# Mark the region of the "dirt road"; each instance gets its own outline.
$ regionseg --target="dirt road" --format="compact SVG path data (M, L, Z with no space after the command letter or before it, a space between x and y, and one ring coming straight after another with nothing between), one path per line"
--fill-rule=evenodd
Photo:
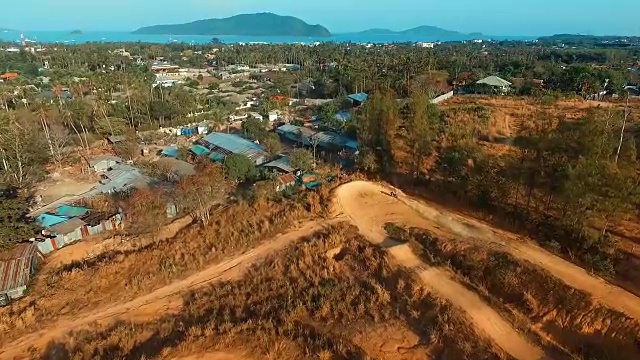
M571 286L592 293L597 300L614 309L622 311L636 319L640 319L640 300L631 294L587 273L582 269L532 244L517 239L515 235L494 229L476 220L444 211L410 198L398 191L399 199L389 197L387 188L368 182L359 181L344 185L337 189L334 199L336 212L333 220L311 222L298 229L270 240L253 250L222 263L214 265L197 274L124 304L119 304L58 322L41 331L23 337L0 350L0 359L12 359L24 355L29 347L44 347L48 341L94 322L110 322L116 319L139 320L154 318L163 313L178 311L181 305L181 295L188 290L217 281L240 277L248 267L269 254L282 249L297 239L314 232L331 223L350 219L370 241L386 249L395 263L413 270L425 285L466 313L478 332L495 343L498 347L517 359L531 360L544 358L543 350L531 343L476 294L454 280L453 275L447 270L429 267L418 258L407 245L399 244L387 238L383 225L387 222L395 222L428 229L437 233L452 236L507 252L544 268Z
M506 252L521 260L527 261L547 271L573 288L583 291L592 295L594 300L612 309L619 311L636 320L640 320L640 298L625 290L609 283L601 278L591 274L584 269L549 252L533 243L522 240L514 234L493 228L475 219L439 210L424 203L406 196L401 195L399 200L424 218L429 219L430 225L455 235L461 239L499 251Z
M418 258L406 244L398 244L388 238L383 226L387 222L395 222L418 227L426 225L426 220L399 201L386 194L389 190L381 186L367 182L358 181L344 185L337 190L335 199L337 212L350 218L364 236L372 242L385 248L397 263L416 272L423 284L464 312L476 327L479 333L489 339L504 351L517 359L528 359L535 360L545 358L544 351L531 343L476 294L454 280L451 273L443 269L429 267Z
M264 242L261 246L239 256L212 266L183 280L174 283L126 303L95 311L90 314L79 314L76 318L58 322L42 330L23 337L14 342L3 347L0 351L0 359L10 359L23 358L29 347L44 348L48 342L62 336L71 331L76 330L95 322L103 323L125 318L129 320L142 320L153 319L159 315L178 311L183 303L180 295L194 288L218 281L231 279L240 277L250 266L266 256L283 249L297 239L314 233L326 226L343 220L342 218L329 221L309 222L300 228Z

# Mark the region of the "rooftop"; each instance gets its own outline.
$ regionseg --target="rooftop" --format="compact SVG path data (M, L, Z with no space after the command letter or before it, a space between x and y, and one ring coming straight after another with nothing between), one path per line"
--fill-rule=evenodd
M234 134L220 133L214 132L204 137L204 141L214 147L216 147L230 153L244 155L251 159L255 159L261 156L265 156L266 152L261 145L260 145ZM215 151L217 149L211 149Z
M63 235L71 233L82 226L87 225L84 221L78 218L72 218L64 222L58 224L49 228L50 231L54 233Z
M283 156L262 166L265 166L263 167L275 168L279 169L287 173L292 172L295 170L291 165L289 156Z
M176 159L170 158L162 158L158 160L157 159L157 163L168 168L177 175L182 177L183 176L189 176L195 174L195 169L194 165L184 161Z
M358 93L349 95L348 94L348 98L352 101L356 101L361 103L365 102L368 98L368 94L364 93Z
M119 163L122 163L123 161L120 157L108 155L102 155L104 156L99 156L90 160L89 162L90 166L94 166L104 161L111 161Z
M37 247L34 243L17 244L13 249L5 252L0 252L0 293L5 293L17 288L27 285L30 279L31 271L31 261L34 256L38 256L39 254Z
M490 86L501 87L507 87L512 85L512 83L497 76L489 76L487 77L482 79L476 82L478 84L485 84Z

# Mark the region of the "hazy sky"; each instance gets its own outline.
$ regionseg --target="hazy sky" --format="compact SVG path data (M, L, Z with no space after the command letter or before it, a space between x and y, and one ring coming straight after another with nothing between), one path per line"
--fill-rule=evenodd
M226 17L241 13L266 12L295 16L313 24L322 24L335 33L382 27L397 30L423 25L431 25L464 32L478 31L490 35L543 35L561 33L640 35L640 0L460 0L454 1L438 0L220 0L22 0L0 19L0 27L22 30L131 30L147 25L184 22L206 18Z

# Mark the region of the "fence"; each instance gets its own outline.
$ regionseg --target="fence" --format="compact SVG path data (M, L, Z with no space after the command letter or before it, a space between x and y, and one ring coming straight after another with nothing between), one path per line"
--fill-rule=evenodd
M116 215L108 219L103 220L98 224L94 226L85 225L65 234L59 234L54 238L48 238L43 241L37 242L37 246L42 254L48 254L63 247L71 244L90 236L94 236L106 231L112 231L120 228L122 221L122 216L119 214Z
M451 91L447 93L446 93L435 98L431 100L431 103L436 104L438 104L453 97L455 92Z

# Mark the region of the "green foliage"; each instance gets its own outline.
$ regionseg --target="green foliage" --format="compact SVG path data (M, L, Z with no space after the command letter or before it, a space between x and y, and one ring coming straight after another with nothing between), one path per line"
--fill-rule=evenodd
M261 142L266 138L268 134L267 127L267 122L251 117L242 122L242 129L246 137L252 140L257 140Z
M291 164L294 168L306 171L312 170L314 167L314 163L313 154L309 151L305 149L299 148L301 149L295 149L291 155Z
M17 242L29 239L38 235L39 228L31 221L25 218L28 211L28 199L21 195L16 188L0 188L0 250L8 249Z
M263 139L261 143L269 154L274 155L279 154L282 150L282 144L278 135L274 133L268 133L268 135Z
M224 167L226 171L227 176L230 180L238 182L248 181L254 179L258 174L257 170L254 163L247 157L243 155L237 154L232 154L227 156L224 162Z

